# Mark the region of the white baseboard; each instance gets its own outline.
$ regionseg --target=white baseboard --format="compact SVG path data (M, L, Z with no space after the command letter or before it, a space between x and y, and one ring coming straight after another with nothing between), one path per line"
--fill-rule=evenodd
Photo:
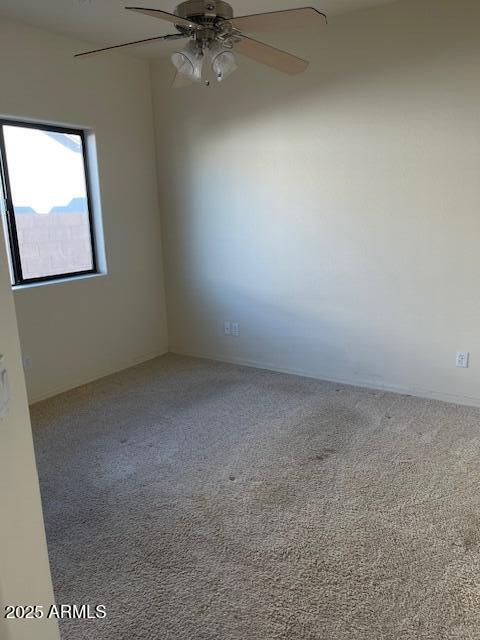
M161 356L167 354L169 350L165 349L157 352L153 352L121 363L111 368L98 371L93 376L81 377L71 382L64 386L56 388L38 396L29 397L29 406L34 404L90 383L111 375L138 365Z
M434 391L417 387L407 387L385 383L380 385L377 381L364 379L334 378L292 368L279 367L270 363L235 357L226 357L222 355L186 351L180 348L170 347L170 353L192 357L207 359L220 362L239 365L253 368L294 375L322 381L369 389L394 393L401 395L407 395L425 399L437 400L453 404L480 408L480 398Z
M385 383L380 385L377 381L364 379L334 378L288 367L280 367L271 363L235 357L225 357L224 355L198 352L192 352L176 347L170 347L170 349L150 353L108 369L103 370L92 376L77 379L64 386L56 388L45 394L29 398L29 405L39 402L121 371L162 356L169 352L174 354L205 359L248 367L293 375L340 384L390 392L402 395L408 395L426 399L431 399L455 404L480 408L480 398L455 394L451 394L415 387L407 387Z

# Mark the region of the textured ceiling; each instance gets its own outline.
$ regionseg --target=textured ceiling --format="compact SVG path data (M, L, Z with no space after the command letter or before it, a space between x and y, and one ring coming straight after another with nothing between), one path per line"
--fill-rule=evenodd
M177 3L173 0L95 0L0 0L0 15L18 19L36 26L45 28L58 33L69 35L96 45L108 45L161 35L175 31L173 26L156 19L124 11L124 6L139 6L160 9L172 12ZM387 4L395 0L229 0L237 15L242 15L297 7L312 6L323 11L330 17L350 11ZM160 50L157 45L146 45L127 50L132 55L150 57L158 56Z

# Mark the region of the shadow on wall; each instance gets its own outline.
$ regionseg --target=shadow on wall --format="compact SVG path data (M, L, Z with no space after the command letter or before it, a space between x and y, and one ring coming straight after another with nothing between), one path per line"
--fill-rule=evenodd
M269 221L275 216L279 203L295 209L302 198L299 220L305 227L305 215L319 216L318 191L330 196L329 205L338 206L346 191L328 192L328 185L322 182L322 168L344 170L344 189L356 188L355 179L364 180L363 167L359 164L357 174L352 173L351 152L359 151L359 163L370 153L362 144L368 134L385 135L385 148L375 146L372 160L390 163L392 169L401 170L404 164L403 136L415 129L417 134L431 144L431 128L423 129L436 120L439 128L448 124L448 109L452 120L461 115L466 99L476 101L478 94L476 79L479 50L477 26L480 16L480 5L474 1L431 0L420 4L415 0L355 13L332 20L329 29L322 29L318 41L311 33L300 49L286 37L269 41L306 57L313 62L306 75L295 77L282 76L242 58L240 69L229 81L208 89L198 87L185 91L174 91L161 86L162 122L166 123L160 134L160 148L167 151L160 157L163 199L168 210L197 221L200 229L206 216L216 217L219 209L228 210L229 217L244 216L243 204L247 198L254 198L257 212L269 208ZM415 122L405 116L405 104L392 104L392 88L405 86L409 89L408 104L415 109ZM397 176L398 192L393 196L409 206L408 182ZM411 155L424 164L432 162L432 152L416 148ZM280 180L286 168L295 179L299 155L303 161L301 180ZM364 186L363 196L370 201L379 195L377 185L373 183ZM458 54L472 49L471 68L465 68L465 58ZM304 196L314 190L311 209L305 206ZM399 155L381 157L381 152L393 148ZM375 120L375 114L388 111L388 118ZM427 73L429 82L427 100L423 90ZM425 185L424 195L427 202L430 195L430 185ZM321 146L328 147L328 158L322 158ZM466 94L465 84L472 79L470 96ZM437 60L437 73L432 72L431 61ZM170 65L164 61L157 66L162 71ZM345 99L344 93L359 102L353 104ZM169 226L168 233L175 234L176 229ZM418 93L411 92L412 84L418 88ZM167 126L174 120L179 126ZM366 202L359 202L359 210Z
M433 380L438 373L436 363L423 359L415 345L407 345L397 328L388 328L388 312L380 307L362 315L351 313L351 309L326 303L323 299L295 302L295 296L291 297L289 303L274 303L268 293L254 297L247 290L238 288L227 282L212 284L200 279L187 283L178 311L180 318L194 318L194 324L178 322L175 335L180 337L180 342L171 344L171 351L227 360L308 376L347 382L356 379L364 384L378 388L406 390L404 381L414 372L424 380ZM221 309L225 310L224 317L229 318L233 312L242 329L239 339L223 336ZM407 330L414 331L416 327L413 319ZM436 346L432 343L423 345L427 350ZM433 390L427 384L423 389L427 393ZM392 362L396 365L395 375L391 373Z
M236 356L319 375L358 381L476 394L474 378L463 388L450 361L459 343L479 344L473 319L480 314L480 304L471 297L472 273L478 271L476 256L480 222L474 212L478 196L478 149L471 136L477 125L479 43L477 29L480 5L464 0L430 0L420 3L409 0L333 19L329 27L299 44L288 37L268 41L312 60L307 74L289 79L242 59L240 70L220 87L175 92L165 85L168 62L159 62L153 70L158 112L161 187L164 213L171 347L222 357ZM223 319L237 320L251 329L251 341L243 334L237 346L220 335ZM468 309L461 320L453 311L466 303Z
M445 98L463 79L465 60L457 57L459 51L471 50L473 56L478 54L478 34L477 25L480 18L480 5L472 0L402 0L391 5L356 12L331 19L328 27L322 28L317 32L308 29L303 41L298 30L293 36L286 34L254 34L258 38L312 61L306 74L294 77L284 76L239 56L239 70L226 82L206 88L196 86L183 91L170 89L169 78L173 73L169 59L158 61L153 67L167 76L155 83L165 109L171 108L184 120L182 128L165 127L162 138L167 134L174 147L180 147L202 124L214 127L220 137L243 119L250 126L262 116L268 120L277 113L288 114L293 108L300 116L302 107L310 108L312 96L322 100L316 106L321 107L324 101L337 100L342 88L358 84L362 89L373 90L380 99L383 87L387 87L407 76L414 81L416 77L422 82L422 68L433 60L441 60L445 71L438 79L437 88L444 98L437 106L440 111L446 106ZM223 108L217 108L219 99ZM449 98L455 100L454 94Z

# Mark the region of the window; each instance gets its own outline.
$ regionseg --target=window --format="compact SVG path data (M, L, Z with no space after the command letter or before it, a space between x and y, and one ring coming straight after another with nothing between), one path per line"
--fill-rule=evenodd
M86 150L85 131L51 126L5 121L0 121L0 163L3 198L2 216L10 252L12 280L14 285L48 281L68 277L97 273Z

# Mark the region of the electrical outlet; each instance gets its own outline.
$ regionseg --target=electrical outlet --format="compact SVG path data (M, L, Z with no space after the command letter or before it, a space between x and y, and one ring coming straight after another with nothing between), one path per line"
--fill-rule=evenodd
M457 352L456 359L456 366L460 368L469 368L470 354L469 352Z
M23 357L23 363L24 371L29 371L33 369L33 362L31 357L27 355Z
M225 321L224 324L224 334L229 336L230 335L232 334L231 326L231 322L229 321Z
M240 327L239 323L234 322L231 326L231 332L232 336L237 337L240 335Z

